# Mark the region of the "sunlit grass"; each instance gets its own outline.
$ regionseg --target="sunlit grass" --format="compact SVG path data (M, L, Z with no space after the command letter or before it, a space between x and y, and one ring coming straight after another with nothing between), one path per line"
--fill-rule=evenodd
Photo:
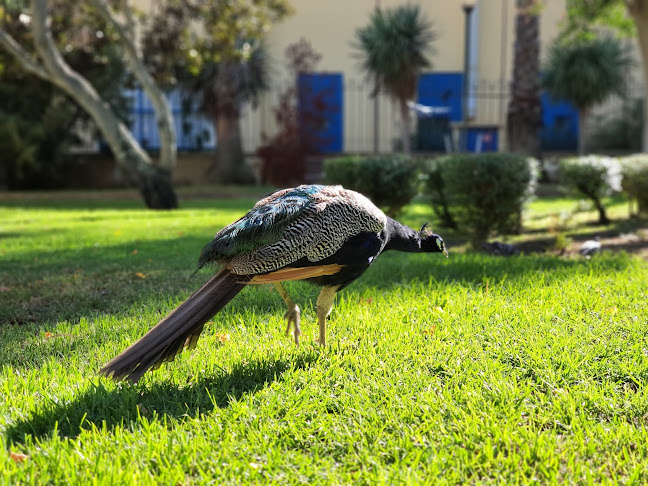
M147 212L138 201L84 204L73 202L3 206L0 216L0 483L122 484L261 483L379 484L428 483L643 483L648 481L646 432L648 363L648 265L642 260L623 254L604 254L589 260L538 255L508 259L452 251L449 260L438 255L384 254L359 281L340 292L329 322L328 347L322 350L313 344L316 288L297 282L287 288L303 309L303 345L298 349L284 333L283 302L269 287L246 288L208 326L197 348L145 377L138 386L117 385L95 375L100 366L140 336L210 276L207 269L191 278L201 248L219 228L241 216L255 200L239 201L194 201L173 212ZM537 200L531 207L528 222L539 226L563 207L575 207L573 200ZM435 219L429 207L421 203L411 206L401 219L414 226ZM625 217L623 201L612 204L611 216ZM585 231L587 221L576 221L570 231ZM25 460L12 459L10 452L27 455Z

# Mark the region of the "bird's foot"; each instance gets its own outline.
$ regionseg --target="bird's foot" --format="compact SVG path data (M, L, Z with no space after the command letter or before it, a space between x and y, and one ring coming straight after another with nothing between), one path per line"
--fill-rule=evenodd
M299 347L299 336L301 335L300 322L300 309L298 305L294 304L293 306L288 308L287 312L285 313L284 317L287 321L286 334L290 333L291 326L292 324L295 343Z

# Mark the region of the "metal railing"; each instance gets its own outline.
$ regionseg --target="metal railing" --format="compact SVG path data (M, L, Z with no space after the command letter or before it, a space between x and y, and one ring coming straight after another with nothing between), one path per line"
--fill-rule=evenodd
M396 103L383 92L374 97L372 84L362 79L345 78L343 86L343 148L345 152L363 153L392 151L400 135L400 116ZM506 124L506 116L510 92L508 82L500 80L477 80L469 91L474 115L468 126L492 126L503 132ZM292 84L286 80L273 83L257 107L244 106L242 111L241 128L245 153L254 153L263 140L263 134L272 135L277 127L272 111L278 106L280 95ZM195 107L184 106L178 92L169 94L177 134L179 150L209 150L214 148L217 142L212 123L196 112ZM125 94L131 101L130 125L136 138L147 149L158 149L159 143L152 105L140 90L129 90ZM614 96L595 108L590 119L589 131L595 130L598 125L613 117L629 116L625 111L624 99ZM75 147L75 151L98 151L101 145L90 136L86 127L79 131L85 142ZM628 84L626 99L642 98L644 93L642 83L634 78ZM460 119L454 126L466 126ZM417 123L412 126L417 130Z

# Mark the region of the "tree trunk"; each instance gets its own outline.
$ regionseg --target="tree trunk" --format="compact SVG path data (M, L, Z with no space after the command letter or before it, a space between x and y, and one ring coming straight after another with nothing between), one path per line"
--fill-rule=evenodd
M32 32L38 57L34 56L19 45L7 32L0 28L0 45L19 62L26 71L42 79L55 85L77 103L93 120L112 151L116 162L121 166L138 182L140 190L148 207L155 209L172 209L177 207L177 200L171 183L170 168L158 169L154 166L149 156L134 138L129 129L116 115L88 81L78 73L71 69L55 46L50 31L46 0L32 0ZM175 142L173 149L165 153L172 153L175 161Z
M642 152L648 152L648 2L645 0L625 0L628 11L633 19L637 29L637 38L642 60L642 68L644 80L643 126L642 135Z
M140 192L148 208L155 209L173 209L178 207L178 201L171 182L171 173L162 169L156 168L148 165L148 169L138 172L138 181Z
M136 22L130 0L126 0L120 11L123 15L119 17L111 11L108 0L91 0L91 3L95 6L106 22L111 24L119 32L121 40L119 44L122 50L124 61L140 84L143 90L153 106L160 142L160 152L157 166L164 172L172 172L175 166L177 158L177 142L171 107L163 92L157 85L153 77L147 70L144 63L140 45L136 37ZM122 23L120 17L126 18Z
M578 155L582 157L585 153L586 146L587 132L588 110L583 108L579 108L578 111L579 131L578 138Z
M255 179L251 169L246 163L242 147L242 141L240 129L240 118L238 112L230 112L229 110L214 114L214 127L216 132L217 142L217 147L215 153L215 162L208 170L208 179L212 179L224 184L251 184L255 182Z
M579 186L579 190L590 198L593 202L599 214L599 218L598 223L603 225L604 224L608 224L611 222L607 216L605 208L600 198L596 194L590 193L584 186Z
M177 207L177 201L171 182L170 172L153 167L151 159L134 138L128 127L120 120L88 81L69 67L54 44L49 27L46 0L33 0L32 4L34 44L45 69L48 80L60 88L81 106L92 118L112 151L117 163L125 167L138 181L141 192L148 207L154 209L172 209Z
M540 41L539 24L539 10L536 5L538 0L517 0L517 13L515 23L515 32L513 74L510 99L507 116L507 139L509 151L539 158L541 154L540 145L541 112L540 93L539 60Z
M595 198L594 201L595 206L599 214L599 218L598 223L601 224L609 224L610 222L609 218L607 217L605 208L599 198Z
M410 115L410 111L406 99L399 100L401 119L401 137L403 152L407 154L411 153L411 138Z

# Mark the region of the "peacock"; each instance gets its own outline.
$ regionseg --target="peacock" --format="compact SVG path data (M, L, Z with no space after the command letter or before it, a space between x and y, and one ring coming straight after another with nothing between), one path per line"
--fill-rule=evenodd
M304 280L322 287L316 303L320 345L326 345L326 320L332 309L336 293L363 274L381 253L388 250L411 252L436 252L448 255L442 238L423 227L416 231L388 217L366 197L359 193L339 186L315 185L300 185L299 187L280 190L257 202L246 215L218 232L212 241L203 248L198 264L199 269L208 264L216 264L221 268L197 291L135 343L105 365L99 372L116 380L126 379L135 383L151 368L158 368L164 361L172 361L185 347L191 350L196 344L205 324L245 287L252 284L272 284L286 304L287 335L292 327L295 344L299 345L301 332L299 307L286 292L282 282Z

